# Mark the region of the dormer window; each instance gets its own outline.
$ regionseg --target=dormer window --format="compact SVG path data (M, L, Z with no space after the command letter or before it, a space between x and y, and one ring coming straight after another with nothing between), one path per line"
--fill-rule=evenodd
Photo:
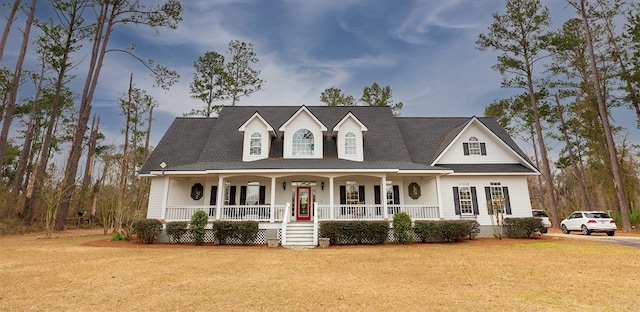
M306 129L300 129L294 133L293 137L292 148L292 154L297 156L304 155L314 155L314 137L312 132Z
M350 132L345 135L345 155L356 155L356 135L352 132Z
M469 138L468 142L463 142L463 147L464 155L486 155L486 147L484 142L479 142L478 138L474 136L473 136Z
M259 156L262 152L261 149L262 141L261 143L262 138L260 134L261 133L255 132L251 135L250 144L250 155L255 155Z

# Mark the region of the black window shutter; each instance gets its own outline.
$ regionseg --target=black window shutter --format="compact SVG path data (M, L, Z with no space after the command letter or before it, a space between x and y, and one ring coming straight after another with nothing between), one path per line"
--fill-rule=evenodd
M246 195L247 187L245 186L241 186L240 195L240 205L245 205L246 203Z
M360 203L364 203L365 201L365 187L364 185L360 185L359 188L359 201Z
M236 205L236 186L230 186L229 197L229 205Z
M399 197L400 199L399 192L399 186L397 185L393 185L393 189L394 203L395 204L397 205L401 203L400 202Z
M464 155L469 155L469 144L467 143L463 143L463 149Z
M380 189L380 185L374 185L374 204L378 205L381 204L381 198Z
M481 155L487 155L486 148L486 144L484 143L480 143L481 153Z
M509 196L508 187L503 187L503 194L505 201L505 208L507 216L512 214L511 204L510 206L510 200Z
M217 199L217 186L215 185L211 187L210 205L216 205Z
M259 188L259 205L264 205L265 203L266 187L265 185L261 185Z
M493 215L493 208L491 204L491 194L490 187L485 187L485 193L487 205L488 214L491 215Z
M461 215L460 203L459 198L459 188L457 187L453 187L454 204L455 212L456 215Z
M479 215L479 211L477 199L477 195L476 188L474 187L469 188L471 189L472 204L473 210L474 215Z
M341 185L340 188L340 204L342 205L346 204L346 187L345 185Z

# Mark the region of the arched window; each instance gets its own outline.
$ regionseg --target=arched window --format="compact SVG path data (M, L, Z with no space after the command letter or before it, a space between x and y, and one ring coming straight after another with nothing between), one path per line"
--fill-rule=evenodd
M473 136L469 138L468 145L468 154L465 155L483 155L481 148L481 144L476 137Z
M310 130L304 129L300 129L294 133L293 137L292 148L292 155L314 155L314 137Z
M352 132L348 132L345 136L345 155L356 155L356 135Z
M255 132L251 135L250 144L250 155L261 155L261 134L257 132Z

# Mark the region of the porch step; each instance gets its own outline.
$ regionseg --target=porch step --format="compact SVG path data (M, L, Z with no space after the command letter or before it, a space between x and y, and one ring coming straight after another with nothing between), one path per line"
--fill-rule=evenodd
M286 246L315 246L313 239L314 235L313 230L313 223L307 222L294 222L287 224L286 235Z

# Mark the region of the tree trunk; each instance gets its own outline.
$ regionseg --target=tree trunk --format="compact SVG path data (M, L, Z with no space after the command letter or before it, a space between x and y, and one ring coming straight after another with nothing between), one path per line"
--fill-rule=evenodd
M13 120L13 116L23 65L27 50L30 34L31 27L33 23L37 2L37 0L32 0L30 10L25 25L21 47L15 69L10 92L8 100L4 108L3 123L0 133L0 162L4 165L5 148L8 140L9 129Z
M589 60L592 71L593 86L595 90L599 113L606 139L616 193L624 230L632 230L629 214L629 209L624 189L620 167L618 161L616 148L609 122L608 110L604 100L597 68L594 49L591 35L591 31L585 9L585 0L580 0L580 13L582 18L585 34Z
M45 62L42 62L40 73L40 77L36 88L33 103L32 103L29 115L29 119L24 141L23 146L16 170L15 177L10 191L17 196L25 189L25 177L27 170L27 164L30 164L33 138L35 137L36 129L35 115L36 115L44 78L45 68Z
M531 69L527 69L527 84L534 121L535 130L540 150L540 154L542 167L541 169L544 180L548 203L552 214L552 224L554 228L560 228L560 219L558 213L557 204L554 186L550 169L549 160L542 130L535 91L532 76ZM529 56L525 53L524 58L525 64L530 64Z
M67 162L63 182L63 197L56 218L55 231L63 231L65 228L65 222L76 185L76 178L79 161L82 153L83 144L89 118L91 114L92 104L91 104L106 51L107 46L115 19L116 7L119 3L110 4L110 2L103 2L101 8L97 22L96 34L94 38L89 68L83 91L77 124L72 140L71 148Z
M147 127L145 142L144 153L144 157L143 162L145 162L148 158L150 153L149 148L150 142L151 124L152 126L153 114L154 106L152 103L149 108L149 115Z
M15 15L19 7L21 0L15 0L11 8L11 10L8 17L7 18L7 22L3 31L2 37L0 40L0 60L2 60L3 54L10 31L13 22L15 18Z
M587 210L592 210L591 203L589 198L588 193L580 167L576 158L573 152L573 147L568 136L567 129L563 114L563 109L557 94L554 94L557 106L559 120L561 124L561 128L560 129L563 135L567 150L576 178L578 181L581 191L585 206Z

